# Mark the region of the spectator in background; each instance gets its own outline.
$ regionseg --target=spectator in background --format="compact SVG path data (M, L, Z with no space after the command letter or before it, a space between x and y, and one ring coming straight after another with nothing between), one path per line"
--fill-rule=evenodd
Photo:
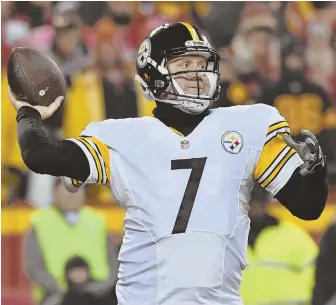
M309 129L315 134L319 141L322 149L328 160L329 166L336 161L336 147L334 144L336 140L336 119L331 102L327 93L322 87L308 79L305 74L305 62L303 57L304 51L301 44L297 42L293 42L284 50L284 54L281 79L274 86L266 87L260 100L263 103L275 106L287 121L291 129L291 135L298 140L303 140L299 132L303 129Z
M254 103L250 100L247 87L245 84L239 81L239 77L234 66L233 57L228 48L222 48L219 52L221 57L219 65L220 65L220 79L221 91L219 99L211 106L215 108L220 107L227 107L236 105L249 104Z
M249 217L251 221L251 226L248 238L248 246L247 253L248 265L243 274L240 293L241 293L245 305L278 304L308 304L311 298L314 276L314 261L318 251L317 246L313 240L306 231L299 227L281 220L277 220L267 213L267 205L270 200L269 194L259 186L256 185L251 195Z
M191 14L193 18L193 22L208 33L211 40L216 49L225 48L230 46L235 35L240 22L241 22L241 17L247 2L237 1L222 1L218 2L212 1L207 2L203 1L190 1L191 10ZM180 2L169 2L172 3L182 3ZM159 4L160 2L155 2Z
M316 20L309 23L307 27L307 44L305 53L304 53L307 64L307 76L314 82L320 85L330 94L334 94L335 90L336 70L336 49L332 47L332 26L325 22Z
M336 218L334 221L329 227L322 238L320 245L320 249L316 264L315 286L312 301L312 305L336 305Z
M100 291L104 291L104 287L100 290L95 291L93 288L93 293L90 292L90 285L95 285L95 282L92 278L89 266L85 259L78 257L73 257L67 262L66 267L66 275L68 286L68 290L65 294L61 301L61 305L72 305L76 304L85 305L117 305L117 301L115 291L114 289L106 289L104 294L100 295Z
M60 15L54 15L52 24L55 32L55 36L52 45L48 49L43 51L55 61L59 67L67 81L69 86L71 86L72 77L77 73L89 68L92 64L92 59L86 46L81 40L81 21L76 11L68 11Z
M113 28L100 25L97 29L98 33L98 38L96 50L96 61L93 68L83 73L80 73L74 78L72 87L68 94L66 104L64 110L64 116L63 133L66 138L75 136L81 132L89 122L100 121L107 119L118 119L138 116L138 105L137 94L133 78L128 77L124 61L114 44L111 38L113 32ZM112 193L108 188L97 186L89 186L89 192L90 199L103 201L107 201L111 199ZM75 115L76 120L72 120ZM144 101L140 99L139 103Z
M279 41L275 35L277 23L270 10L264 3L256 2L249 2L245 7L243 18L236 36L233 42L234 60L239 78L248 88L249 95L253 100L257 100L260 96L263 87L273 82L278 78L279 58Z
M136 53L138 45L136 34L135 22L136 18L136 10L138 5L137 2L131 1L132 2L122 1L107 1L106 4L105 16L98 21L95 27L99 28L106 27L112 29L111 36L114 44L117 48L119 55L120 53L125 64L126 72L128 76L133 77L135 73L134 66L134 62L136 58Z
M31 27L32 28L41 26L51 21L52 11L53 2L51 1L13 1L13 17L16 18L22 19L28 22Z
M97 70L101 78L105 102L105 112L106 118L112 118L117 119L121 118L136 117L138 116L136 96L133 79L128 77L125 70L124 64L121 57L118 53L117 49L109 38L103 37L97 46L96 59Z
M54 205L40 210L34 215L31 221L32 225L28 233L26 234L23 255L25 270L30 279L34 282L34 299L36 304L51 305L59 304L64 294L68 289L66 281L66 263L75 256L81 256L87 263L93 280L82 287L84 291L95 296L108 294L115 284L118 264L116 249L107 232L107 228L101 215L90 208L83 205L85 197L85 190L81 189L76 193L70 193L63 186L60 179L56 179Z
M71 137L81 132L86 125L93 121L99 121L111 118L121 118L134 117L138 116L136 94L133 80L127 75L124 61L114 44L111 38L113 34L113 27L98 26L97 30L98 34L98 40L96 50L96 60L93 68L83 73L79 73L74 79L72 88L69 92L67 99L67 104L64 110L64 137ZM76 115L77 120L73 120L73 115Z
M79 12L81 16L83 23L90 27L93 27L98 20L103 16L106 10L106 2L104 1L82 1L78 3L80 3Z

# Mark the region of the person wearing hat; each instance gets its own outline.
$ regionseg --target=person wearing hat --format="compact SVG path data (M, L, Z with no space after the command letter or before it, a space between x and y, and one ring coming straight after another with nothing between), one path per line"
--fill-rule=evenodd
M240 292L243 298L245 305L278 304L301 304L306 303L310 300L313 286L314 270L314 266L313 262L317 255L317 246L308 233L296 225L287 222L283 220L278 220L267 213L267 206L271 198L269 194L265 190L260 187L255 187L251 195L249 217L251 221L247 252L248 264L243 273L241 288Z

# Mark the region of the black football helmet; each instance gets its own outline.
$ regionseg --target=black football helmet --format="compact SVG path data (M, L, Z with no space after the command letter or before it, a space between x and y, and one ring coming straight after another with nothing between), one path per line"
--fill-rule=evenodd
M137 74L135 78L140 84L146 98L152 101L169 103L185 112L195 114L202 112L208 107L210 102L218 99L220 90L219 79L219 54L214 50L203 32L194 26L187 23L175 23L165 24L153 30L145 39L141 44L137 56ZM168 66L168 60L188 55L198 55L203 56L206 60L206 66L200 70L185 70L171 73ZM199 82L197 86L197 93L191 94L185 93L174 78L179 74L193 72L197 77L205 77L209 88L208 92L201 92Z

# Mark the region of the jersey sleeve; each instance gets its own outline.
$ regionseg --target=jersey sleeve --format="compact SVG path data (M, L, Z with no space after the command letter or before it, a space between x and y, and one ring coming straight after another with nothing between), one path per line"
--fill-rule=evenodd
M284 141L282 136L285 134L290 134L290 129L286 121L274 107L271 115L265 140L260 156L253 174L253 179L269 192L275 196L287 182L297 167L304 163L296 151L287 145Z
M90 172L89 176L86 181L79 181L76 179L71 179L71 181L67 181L68 184L71 183L73 187L78 188L84 185L89 184L110 185L111 178L110 175L110 148L105 144L97 138L93 136L86 136L82 135L76 138L69 139L78 145L82 149L86 156L89 163L90 168Z

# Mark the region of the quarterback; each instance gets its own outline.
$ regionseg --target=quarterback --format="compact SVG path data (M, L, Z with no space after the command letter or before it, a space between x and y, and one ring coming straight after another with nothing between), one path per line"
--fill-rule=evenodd
M238 106L209 110L209 104L217 100L219 92L219 56L210 44L202 31L187 23L164 24L151 32L141 44L137 57L137 79L146 97L157 104L152 117L109 120L89 124L78 137L60 141L53 141L43 127L42 120L50 116L60 106L61 96L49 107L35 106L19 101L9 92L10 98L17 112L17 126L22 157L28 167L34 172L64 177L67 188L72 191L91 183L109 186L126 214L124 221L125 233L119 256L120 265L116 289L119 305L196 305L243 304L239 292L242 271L247 265L246 254L249 225L248 213L250 193L256 182L269 192L294 215L302 219L309 220L318 218L324 209L328 191L324 156L313 134L304 130L305 142L296 143L291 139L289 125L275 108L261 104L246 106Z

